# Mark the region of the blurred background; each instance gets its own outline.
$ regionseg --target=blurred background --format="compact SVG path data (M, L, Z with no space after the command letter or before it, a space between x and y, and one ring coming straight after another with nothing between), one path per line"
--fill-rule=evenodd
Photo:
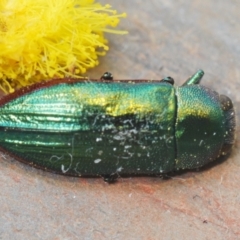
M0 239L137 239L141 240L172 239L240 239L240 167L239 134L237 130L235 146L230 156L220 164L202 171L190 171L167 180L146 177L138 178L120 178L117 183L111 185L107 184L101 179L85 179L60 176L34 169L2 154L0 162ZM232 0L206 1L195 0L191 1L155 0L142 1L138 0L124 1L114 0L110 1L98 0L102 3L108 3L120 12L126 12L128 16L122 20L119 28L129 31L129 35L109 35L109 41L110 49L106 56L100 59L100 65L86 74L91 78L99 78L106 71L112 72L115 79L161 79L166 76L172 76L175 80L175 85L180 85L199 68L203 69L205 73L202 84L230 97L233 101L236 109L236 115L240 116L240 23L240 2Z

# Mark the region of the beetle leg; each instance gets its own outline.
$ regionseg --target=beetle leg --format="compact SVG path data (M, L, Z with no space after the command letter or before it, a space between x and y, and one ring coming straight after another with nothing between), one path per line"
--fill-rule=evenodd
M102 175L104 181L110 184L110 183L114 183L117 179L119 176L117 173L111 173L113 174Z
M166 77L160 81L165 82L166 82L172 85L174 85L174 79L172 77L168 76L169 77Z
M103 80L113 80L113 75L109 72L105 72L101 77L100 79Z
M193 75L185 81L182 85L183 86L190 85L194 85L199 84L204 74L204 71L200 69L201 70L199 70Z

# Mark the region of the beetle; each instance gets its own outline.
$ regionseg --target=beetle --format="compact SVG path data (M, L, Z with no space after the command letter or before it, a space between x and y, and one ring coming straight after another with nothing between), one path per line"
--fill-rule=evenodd
M0 102L0 147L3 152L13 155L17 159L35 167L61 174L73 176L103 176L105 181L111 182L119 175L157 175L185 169L195 169L205 165L230 151L234 142L235 122L235 115L232 101L227 97L199 84L204 74L203 70L199 70L180 87L174 87L174 81L170 76L158 81L150 80L113 80L112 74L107 72L98 80L80 80L70 78L58 79L33 85L19 90L2 98Z

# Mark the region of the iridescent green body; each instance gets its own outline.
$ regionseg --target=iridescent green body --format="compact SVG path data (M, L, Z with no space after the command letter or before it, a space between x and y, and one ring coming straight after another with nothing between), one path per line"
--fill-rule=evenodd
M161 81L104 81L80 81L69 79L55 81L27 88L0 100L0 146L2 150L13 155L19 160L40 168L58 173L76 176L106 176L117 173L121 175L146 174L160 174L182 169L191 169L200 167L215 159L233 144L235 118L230 99L226 97L224 101L217 93L197 84L202 76L194 80L195 75L181 87L175 87L165 79Z

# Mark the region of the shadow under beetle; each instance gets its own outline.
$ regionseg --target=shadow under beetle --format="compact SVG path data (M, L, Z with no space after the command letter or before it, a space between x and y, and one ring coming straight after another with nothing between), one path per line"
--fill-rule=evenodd
M1 150L32 166L57 173L74 176L103 176L105 180L109 182L114 181L117 176L150 175L158 175L184 169L194 169L203 166L229 152L234 142L235 122L235 115L232 102L229 98L199 84L204 73L200 69L180 87L173 87L174 81L170 76L159 81L141 80L128 80L114 81L111 73L105 73L100 80L80 80L68 78L58 79L24 88L4 97L0 101L0 146Z

